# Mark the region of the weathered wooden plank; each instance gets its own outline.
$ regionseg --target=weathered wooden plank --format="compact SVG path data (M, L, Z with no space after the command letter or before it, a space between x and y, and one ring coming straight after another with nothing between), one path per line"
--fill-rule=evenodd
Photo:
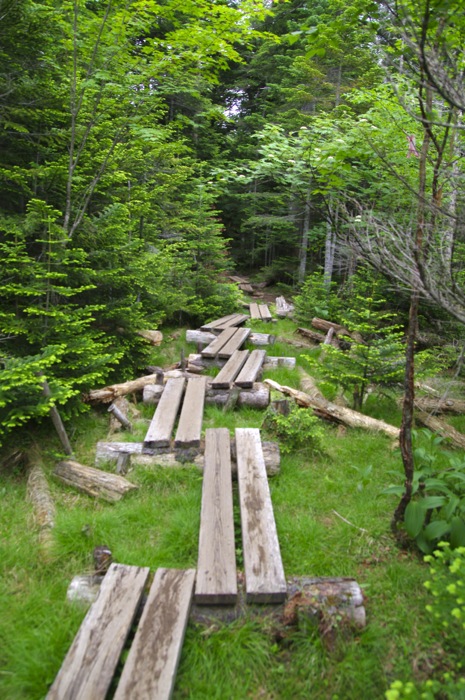
M171 436L178 411L181 401L185 383L185 379L181 377L177 378L172 378L167 381L165 388L156 409L150 425L144 440L144 444L145 448L166 447L170 445Z
M208 331L214 331L220 327L224 328L232 326L236 326L245 321L249 317L239 313L235 313L213 321L202 326L201 325L201 330Z
M234 530L231 464L231 448L229 432L226 428L206 429L205 452L199 545L195 599L196 603L205 604L234 604L237 598L237 587Z
M280 602L286 597L286 584L266 471L261 444L259 429L235 429L236 439L237 463L244 563L247 601L261 603Z
M103 580L98 597L89 610L47 695L47 700L95 700L104 699L111 684L118 661L132 624L149 575L149 569L113 563Z
M256 319L260 320L261 316L258 303L255 303L255 302L250 304L249 309L250 307L250 315L251 319Z
M268 305L264 304L260 304L259 307L259 311L261 319L265 321L268 321L272 319L272 316L270 311Z
M179 661L190 609L196 572L192 570L159 569L157 571L144 608L141 619L113 700L166 700L171 697L175 682L177 668Z
M241 370L249 355L249 350L236 350L231 356L217 376L212 380L211 385L213 389L228 389Z
M189 378L174 443L176 448L200 447L200 441L205 398L206 382L206 376Z
M201 352L202 357L215 357L223 346L228 343L228 342L238 330L236 327L229 327L220 333L220 335L214 340L205 348Z
M249 315L245 314L238 314L236 318L231 322L226 324L222 324L217 326L213 329L212 330L216 333L228 327L233 326L237 327L249 319Z
M251 330L250 328L240 328L235 331L234 335L230 338L226 344L222 346L217 355L221 358L229 358L235 351L241 347L250 334Z
M263 365L266 355L266 351L262 350L253 350L247 360L245 364L235 381L236 385L242 388L252 388Z

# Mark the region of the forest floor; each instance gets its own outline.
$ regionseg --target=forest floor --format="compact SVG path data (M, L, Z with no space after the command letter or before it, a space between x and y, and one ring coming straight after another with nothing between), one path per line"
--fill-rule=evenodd
M269 481L286 576L354 577L363 590L368 625L362 630L343 624L324 630L321 620L303 617L287 634L278 634L274 620L250 614L235 621L204 624L189 622L173 698L242 700L246 698L270 700L303 698L353 700L381 698L395 679L420 681L450 668L446 638L434 628L426 609L430 596L423 585L429 570L417 551L397 548L389 528L396 497L379 495L390 484L403 482L400 453L387 436L321 422L322 448L281 441L281 471ZM115 561L136 566L194 568L197 560L202 474L190 464L176 469L134 466L126 477L140 488L112 506L64 487L50 476L61 449L45 422L26 437L46 472L57 511L49 549L41 552L26 493L26 473L20 465L1 474L0 557L0 696L6 700L43 699L85 614L85 609L66 600L67 587L74 576L93 571L92 552L97 545L109 546ZM69 432L78 462L93 465L96 441L107 439L110 418L105 408L94 408L75 421ZM215 406L206 406L203 427L258 427L271 439L279 439L267 431L264 411L240 408L225 414ZM166 340L153 351L152 364L166 367L195 349L184 342L185 329L162 329ZM399 426L398 390L369 395L363 409L366 414ZM254 323L254 330L292 338L296 325L287 318L272 324ZM271 355L294 355L299 366L308 369L305 357L315 351L281 343L271 349ZM299 371L281 368L267 371L264 376L299 389ZM140 416L129 439L142 440L154 409L139 402ZM449 452L432 445L426 434L417 435L426 450L435 450L434 458L448 463ZM465 428L462 416L452 421L459 430ZM240 536L237 543L238 568L242 563ZM464 453L456 449L454 455L464 461ZM238 517L237 492L234 515Z

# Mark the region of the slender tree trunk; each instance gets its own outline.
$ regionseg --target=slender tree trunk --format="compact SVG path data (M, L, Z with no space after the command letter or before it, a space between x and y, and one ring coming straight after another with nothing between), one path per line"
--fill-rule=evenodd
M304 282L307 268L307 256L309 232L310 227L311 201L311 190L309 186L307 190L305 203L302 235L299 254L299 262L298 281L300 285Z

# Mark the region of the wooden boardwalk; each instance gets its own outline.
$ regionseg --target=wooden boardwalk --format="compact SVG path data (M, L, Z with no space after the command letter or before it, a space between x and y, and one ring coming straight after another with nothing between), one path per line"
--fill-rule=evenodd
M185 384L185 378L170 378L167 382L156 409L150 425L144 440L144 445L146 448L169 447L174 426L182 398Z
M276 603L285 600L287 589L266 471L259 429L235 429L236 443L238 478L243 550L246 585L246 598L248 602L267 603Z
M243 328L229 327L222 331L219 336L214 339L210 344L201 351L202 357L211 358L219 357L227 360L235 351L241 347L250 334L251 330L247 328Z
M249 317L245 314L241 314L237 313L235 314L231 314L203 325L201 328L202 331L208 331L217 332L225 329L229 327L236 327L240 325L245 322Z
M200 447L200 443L206 386L206 376L196 378L190 378L188 381L174 444L176 448Z
M201 604L231 604L237 601L237 587L234 530L231 464L231 451L229 431L225 428L207 429L206 436L199 544L195 601Z
M238 375L235 380L235 384L241 388L246 389L253 388L253 385L262 369L266 356L266 351L262 350L253 350L250 354L245 364Z
M213 389L229 389L231 384L236 378L241 371L249 356L249 350L236 350L231 356L219 373L212 381L211 385Z
M250 316L252 320L257 320L270 321L272 320L272 316L270 311L268 305L264 304L252 303L249 306L250 312Z

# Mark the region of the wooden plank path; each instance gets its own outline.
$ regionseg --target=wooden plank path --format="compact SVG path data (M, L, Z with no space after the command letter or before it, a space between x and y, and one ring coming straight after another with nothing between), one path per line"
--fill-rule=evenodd
M239 328L223 347L219 350L218 355L219 358L228 358L238 349L239 349L251 333L251 328Z
M213 389L229 389L230 385L236 378L240 372L249 355L249 350L236 350L231 356L224 366L220 371L216 377L212 380L211 385Z
M224 330L225 328L234 326L236 327L243 323L248 319L248 315L242 314L237 313L235 314L231 314L203 325L200 330L207 331Z
M219 336L214 339L210 344L201 351L201 354L203 357L212 358L216 357L219 351L233 336L236 333L237 329L236 327L231 327L222 331Z
M234 531L230 436L227 428L206 429L204 473L203 480L198 562L195 595L196 604L234 604L237 598L237 586Z
M185 379L181 377L178 378L170 378L167 382L156 409L150 425L144 440L144 446L149 449L159 447L170 447L171 436L184 391Z
M247 389L252 388L264 363L266 356L266 351L256 349L251 352L245 364L238 375L235 380L235 384L241 388Z
M287 590L268 482L261 443L259 429L240 429L235 430L236 442L238 478L244 564L246 585L246 602L275 603L285 600Z
M251 319L255 320L259 320L270 321L272 318L271 312L269 310L268 305L264 304L252 303L249 306Z
M195 378L190 378L188 381L174 444L176 448L200 447L200 443L206 387L206 376Z
M171 696L174 686L176 674L189 615L195 579L195 570L158 569L148 596L137 631L114 696L114 700L168 700Z
M131 627L149 575L149 569L112 563L103 580L98 597L89 610L47 695L47 700L104 700L111 684L118 661Z

